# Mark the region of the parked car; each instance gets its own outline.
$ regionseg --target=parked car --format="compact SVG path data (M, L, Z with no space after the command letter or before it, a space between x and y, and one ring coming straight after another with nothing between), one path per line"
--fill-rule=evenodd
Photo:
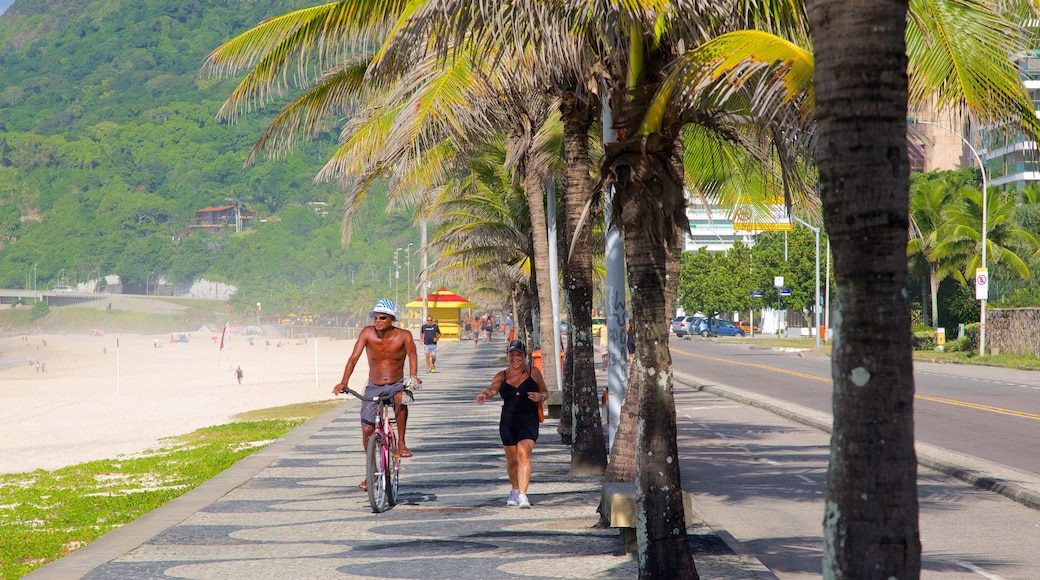
M709 324L709 319L699 319L695 326L691 330L691 334L698 334L704 337L713 336L737 336L741 337L745 336L745 331L733 323L722 319L711 319Z
M695 316L684 316L682 317L678 317L674 320L672 329L676 336L680 338L692 334L697 334L693 329L696 324L703 319Z
M677 334L682 322L685 320L686 316L677 316L672 320L672 324L671 328L672 332Z
M738 321L737 326L742 329L746 333L751 332L751 323L748 321ZM754 332L759 332L759 328L758 325L754 325Z
M606 317L592 317L592 324L591 328L592 336L598 337L600 330L606 326Z

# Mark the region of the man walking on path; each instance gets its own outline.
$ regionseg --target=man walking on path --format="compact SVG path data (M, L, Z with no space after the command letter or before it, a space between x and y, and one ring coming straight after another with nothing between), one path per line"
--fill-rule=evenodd
M437 342L441 336L441 332L438 325L434 321L432 316L427 316L425 324L421 326L420 331L421 340L423 345L425 356L427 373L431 373L436 372Z
M411 457L412 453L406 445L405 439L408 405L411 401L411 395L404 392L406 385L404 370L405 356L409 361L409 382L422 383L417 377L417 355L413 337L408 330L392 326L396 320L395 304L390 299L380 299L370 313L374 324L364 327L361 331L346 365L341 382L334 387L333 394L338 395L347 388L348 381L362 353L367 355L369 371L368 381L363 394L368 398L395 392L395 416L399 433L401 457ZM361 406L362 439L363 447L367 450L368 440L374 430L378 403L364 400ZM366 482L362 480L361 488L366 490Z

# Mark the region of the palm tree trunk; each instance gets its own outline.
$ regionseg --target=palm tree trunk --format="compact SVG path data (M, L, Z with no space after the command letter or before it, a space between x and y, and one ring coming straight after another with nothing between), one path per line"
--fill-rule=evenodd
M592 196L588 134L593 121L592 111L571 93L565 93L561 101L561 111L564 123L565 185L563 196L565 242L562 246L564 284L569 310L570 331L568 337L570 343L567 353L570 383L565 385L563 418L567 418L572 440L571 473L577 475L602 475L606 466L607 457L603 431L600 419L594 359L595 355L591 326L593 288L591 239L592 219L587 219L579 225L582 213ZM569 247L573 239L574 248Z
M937 329L939 325L937 308L939 287L938 276L938 267L932 264L927 264L927 270L928 282L930 294L931 316L931 326Z
M626 407L634 392L638 392L638 410L635 433L637 526L640 578L699 579L688 543L678 456L676 415L673 394L673 377L669 349L669 319L664 315L673 304L677 284L669 273L678 271L679 240L687 223L678 144L662 136L652 136L608 147L607 157L616 186L615 211L625 236L625 249L636 341L636 350L626 394ZM615 446L620 445L621 430L615 435Z
M906 293L909 208L909 169L906 135L907 89L905 31L908 0L876 0L872 2L835 2L828 0L809 0L807 7L813 31L818 147L817 159L825 224L832 243L839 312L832 357L834 426L831 439L824 519L824 578L919 578L921 557L914 442L910 307Z
M553 337L553 309L551 293L547 290L550 278L548 254L547 222L544 203L547 195L545 176L528 168L523 171L523 185L530 215L533 256L533 269L540 284L544 284L544 291L537 291L539 318L539 344L529 347L529 351L535 347L541 349L542 373L547 386L551 390L557 389L558 384L557 375L556 353Z

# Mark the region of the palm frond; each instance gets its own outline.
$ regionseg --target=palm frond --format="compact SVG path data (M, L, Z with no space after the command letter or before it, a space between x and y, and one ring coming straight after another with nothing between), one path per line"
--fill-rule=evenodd
M906 30L910 100L913 105L932 101L939 113L952 109L968 109L979 124L1014 123L1040 138L1040 126L1011 57L1025 49L1026 30L1021 20L1015 20L999 10L998 4L987 0L911 0Z

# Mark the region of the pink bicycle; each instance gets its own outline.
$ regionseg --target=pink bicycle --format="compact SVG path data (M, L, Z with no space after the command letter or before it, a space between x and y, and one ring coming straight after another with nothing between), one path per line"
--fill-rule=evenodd
M396 504L398 495L398 479L401 461L396 434L396 423L393 410L396 393L378 396L368 396L346 387L344 391L364 401L372 401L377 403L376 421L374 430L368 441L366 456L366 481L368 495L373 512L382 513Z

